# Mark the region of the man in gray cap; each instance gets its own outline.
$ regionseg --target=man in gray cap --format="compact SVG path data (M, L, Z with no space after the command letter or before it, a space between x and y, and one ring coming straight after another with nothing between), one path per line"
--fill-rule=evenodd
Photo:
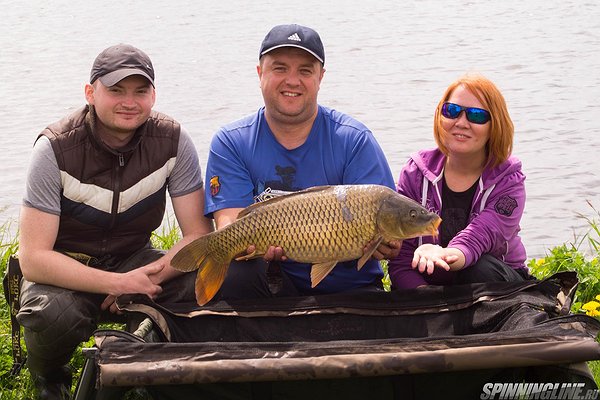
M101 315L117 312L115 301L118 295L136 293L148 295L158 301L194 300L193 284L195 273L184 275L171 267L170 260L177 250L190 241L213 230L210 221L203 217L203 183L196 150L188 133L171 117L152 110L155 100L155 73L150 58L142 51L130 45L120 44L105 49L95 59L85 93L87 105L43 130L35 142L20 217L20 264L23 274L21 305L17 318L23 328L28 357L27 363L38 391L38 398L70 398L71 374L67 364L77 346L91 336ZM183 237L168 253L150 246L150 235L163 221L168 190Z
M320 36L313 28L295 24L274 26L265 37L259 50L257 71L265 105L255 113L220 129L213 138L208 158L206 179L211 189L205 193L206 200L205 215L214 218L217 228L222 228L235 220L240 210L255 202L283 193L296 191L313 186L351 184L379 184L395 189L393 178L384 154L370 130L360 122L345 114L318 104L317 95L324 75L325 52ZM399 253L400 242L379 244L371 259L358 272L356 260L338 264L318 286L311 288L310 265L295 263L285 259L285 250L273 244L262 259L232 262L222 287L214 300L223 299L317 294L357 290L382 290L382 270L378 260L393 257ZM264 261L281 261L279 270L274 263Z

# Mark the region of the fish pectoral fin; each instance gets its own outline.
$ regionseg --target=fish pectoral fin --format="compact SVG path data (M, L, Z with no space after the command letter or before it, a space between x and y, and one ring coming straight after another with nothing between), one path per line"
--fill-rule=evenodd
M242 255L238 255L235 259L237 261L245 261L262 257L265 255L265 252L260 252L255 250L251 253Z
M317 286L329 273L336 265L338 261L330 261L332 262L318 263L313 265L311 269L311 287L313 288Z
M364 253L357 263L357 270L361 271L360 270L364 265L371 257L377 248L380 244L382 242L383 238L381 235L379 238L375 238L366 249Z

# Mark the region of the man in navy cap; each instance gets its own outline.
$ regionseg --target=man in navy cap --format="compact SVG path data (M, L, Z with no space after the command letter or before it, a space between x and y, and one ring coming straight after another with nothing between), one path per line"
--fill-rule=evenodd
M152 110L155 100L155 73L149 57L142 51L130 45L120 44L106 49L98 55L92 67L89 84L84 85L87 105L43 130L35 142L20 217L20 263L23 274L21 305L17 318L23 328L28 357L27 363L37 389L38 399L62 399L70 397L71 371L66 366L77 346L91 336L103 311L116 312L115 298L121 294L140 293L162 301L194 300L193 284L195 273L182 276L170 266L170 259L180 247L212 230L211 222L203 216L203 183L196 150L188 133L171 117ZM168 253L150 247L150 235L163 221L168 190L183 237Z
M317 95L324 75L325 52L319 33L308 27L293 24L275 26L265 37L260 48L257 70L265 106L255 113L221 128L213 138L208 160L206 180L210 183L210 189L205 192L205 215L214 218L217 228L222 228L235 220L240 210L256 202L276 195L321 185L362 184L379 184L395 189L394 181L384 154L371 132L366 126L345 114L318 104ZM358 272L355 261L339 263L325 279L313 289L310 283L310 265L296 263L286 259L285 250L273 244L262 259L232 262L222 287L214 300L225 299L316 294L358 290L381 290L382 269L377 259L394 257L399 251L400 243L395 242L380 245L371 260Z

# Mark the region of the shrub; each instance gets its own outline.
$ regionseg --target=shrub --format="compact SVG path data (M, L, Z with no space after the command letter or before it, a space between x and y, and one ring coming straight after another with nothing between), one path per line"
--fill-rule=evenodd
M597 312L598 306L593 305L596 300L600 300L600 222L596 219L579 214L578 216L586 221L589 226L588 231L583 235L574 239L573 243L563 244L551 249L549 254L545 258L529 260L528 266L533 275L541 279L558 272L567 271L576 271L579 281L571 311L576 312L585 312L589 315L598 316L600 312ZM596 215L600 218L600 213L589 203Z

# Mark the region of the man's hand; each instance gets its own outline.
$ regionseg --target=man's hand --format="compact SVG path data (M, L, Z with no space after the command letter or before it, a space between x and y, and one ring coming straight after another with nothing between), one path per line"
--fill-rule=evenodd
M287 257L284 251L281 247L275 246L270 246L266 252L263 256L264 260L268 262L275 261L286 261ZM250 245L247 249L247 254L252 254L256 249L254 245Z
M124 294L133 294L138 293L147 295L152 299L162 292L162 287L153 282L153 277L156 281L156 275L164 269L164 264L160 263L152 263L138 268L126 273L120 274L119 281L119 287L107 296L101 305L102 310L108 310L113 313L120 313L117 308L115 301L118 296Z
M388 259L387 260L395 258L399 253L402 245L402 241L398 240L399 241L392 241L388 243L380 243L373 253L372 257L378 260ZM371 240L363 250L363 251L367 251L373 242Z

